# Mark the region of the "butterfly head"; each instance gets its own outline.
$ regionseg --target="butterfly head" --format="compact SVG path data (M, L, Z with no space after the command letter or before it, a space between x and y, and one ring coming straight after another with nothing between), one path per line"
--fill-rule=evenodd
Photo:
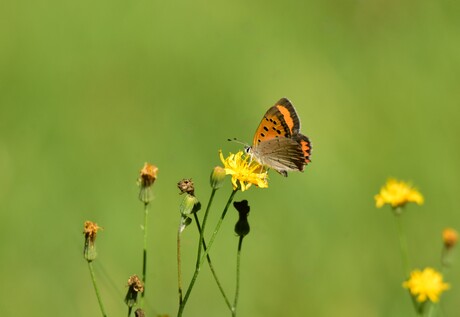
M244 148L244 152L249 155L253 154L252 153L252 147L248 145L245 145Z

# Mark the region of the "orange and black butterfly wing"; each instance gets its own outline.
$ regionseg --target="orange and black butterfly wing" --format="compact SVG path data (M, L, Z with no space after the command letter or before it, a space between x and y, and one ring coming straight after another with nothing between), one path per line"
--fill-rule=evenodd
M296 112L293 106L289 100L285 98L282 98L272 107L266 112L255 133L253 141L253 146L258 146L261 142L276 138L289 138L296 134L298 134L300 130L300 121Z
M303 171L305 165L310 162L311 148L310 140L305 136L300 133L300 120L292 104L286 98L282 98L272 107L266 112L254 136L253 145L250 150L254 158L261 164L274 169L286 177L288 171Z
M276 138L261 142L258 146L251 150L257 161L261 164L272 168L284 176L287 176L287 171L303 171L305 163L305 157L303 149L300 143L295 138Z
M293 139L300 145L301 151L302 149L303 164L306 165L311 162L311 159L310 159L312 147L311 143L308 137L299 133L295 135L294 134ZM301 170L302 172L303 168L303 166Z

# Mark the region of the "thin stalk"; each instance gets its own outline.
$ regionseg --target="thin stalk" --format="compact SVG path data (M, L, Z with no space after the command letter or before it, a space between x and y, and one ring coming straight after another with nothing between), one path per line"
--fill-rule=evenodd
M182 230L180 224L178 229L177 236L177 256L178 276L178 287L179 303L179 307L182 307L183 295L182 286L182 282L181 263L181 234Z
M213 244L217 234L224 219L227 212L228 208L234 197L237 191L238 190L233 190L225 206L220 219L219 220L214 231L207 248L203 253L200 260L199 264L196 268L193 276L186 293L179 307L177 317L181 317L184 309L197 278L201 267L203 263Z
M216 283L229 309L232 310L232 307L219 280L214 268L209 254L206 255L208 264ZM203 228L201 226L200 228L200 223L198 217L194 214L196 223L201 237L202 237ZM203 248L206 252L207 247L203 237L201 240ZM197 266L199 263L199 258L197 258ZM201 252L197 253L200 254L200 253Z
M407 243L403 228L401 216L399 212L395 214L395 219L398 233L400 248L402 260L403 267L405 278L409 277L410 275L410 267L408 253Z
M143 307L143 302L145 294L146 284L146 279L147 259L147 241L148 243L147 234L147 226L148 220L147 222L148 216L148 202L144 204L144 222L143 229L144 233L143 252L143 262L142 277L142 281L144 285L144 290L141 294L140 305L140 307Z
M237 259L236 276L236 285L235 296L233 305L232 310L232 317L236 317L236 312L239 295L240 277L240 262L242 245L244 236L240 236L239 239L237 255Z
M204 232L206 225L209 212L211 206L217 189L213 188L207 205L205 213L203 218L203 222L201 230L198 228L200 233L200 241L203 241L203 246L206 250L206 247L204 243ZM201 257L201 253L202 245L200 242L198 246L198 251L196 264L197 268L199 265L199 261ZM198 226L199 226L198 218L197 217L195 213L194 215Z
M394 211L395 218L398 235L399 242L403 268L404 274L404 279L407 279L410 275L410 266L408 252L407 241L405 235L401 216L402 212L401 207L397 207ZM417 302L415 298L409 293L410 297L417 315L422 315L422 308Z
M103 317L105 317L107 316L104 309L101 297L100 296L96 281L94 272L93 268L92 263L91 261L88 261L88 265L91 276L92 281L96 294L101 312Z

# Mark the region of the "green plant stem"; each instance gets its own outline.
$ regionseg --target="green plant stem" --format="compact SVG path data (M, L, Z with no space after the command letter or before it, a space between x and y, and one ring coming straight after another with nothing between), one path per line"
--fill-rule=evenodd
M398 233L400 248L402 260L404 275L405 275L405 279L409 277L410 275L410 267L408 253L407 243L403 228L401 215L398 211L398 213L395 213L395 219Z
M236 276L236 285L235 296L233 305L232 310L232 317L236 317L236 312L239 295L240 277L240 262L242 245L244 236L240 236L239 239L237 255L237 259Z
M181 263L181 235L182 229L181 231L181 226L180 224L178 229L177 236L177 256L178 276L178 287L179 303L179 307L182 307L183 295L182 286L182 282Z
M206 255L209 267L212 273L216 283L229 309L232 310L232 307L219 280L214 268L209 254ZM196 223L201 237L202 235L203 230L200 226L200 223L198 217L194 213ZM207 247L203 237L201 240L203 248L206 252ZM199 263L199 258L197 258L197 266ZM201 252L197 253L200 254L200 253Z
M106 317L107 316L104 309L101 297L100 296L96 281L94 272L93 268L92 263L91 261L88 261L88 265L91 276L92 282L95 290L99 305L102 315L102 316Z
M427 317L429 317L433 316L434 313L436 309L435 310L435 305L434 303L430 303L430 306L428 310Z
M200 241L202 241L203 241L203 246L206 250L206 246L204 242L204 231L207 223L207 220L209 212L211 206L215 195L216 189L213 188L207 205L205 213L203 219L202 228L197 228L199 229L200 237ZM200 266L199 265L199 262L201 257L202 243L200 242L198 245L198 252L197 256L196 267ZM194 214L198 227L199 225L198 219L196 215L197 214Z
M398 235L399 242L403 268L404 276L405 281L410 275L410 265L408 253L407 241L405 235L401 217L402 213L401 207L397 207L394 211L395 218ZM422 315L422 308L417 302L413 295L409 292L410 297L417 315Z
M148 202L144 204L144 222L143 229L144 233L143 250L143 256L142 281L144 285L144 290L141 294L140 305L140 307L143 307L143 302L145 294L146 286L146 280L147 260L147 245L148 241L147 236L148 210Z
M238 190L233 190L230 196L222 213L221 217L218 222L206 250L205 249L201 258L199 264L196 268L194 274L183 299L179 307L177 317L182 316L183 311L190 295L199 273L202 265L213 244L217 234L224 219L227 212L228 208L234 197L237 191Z

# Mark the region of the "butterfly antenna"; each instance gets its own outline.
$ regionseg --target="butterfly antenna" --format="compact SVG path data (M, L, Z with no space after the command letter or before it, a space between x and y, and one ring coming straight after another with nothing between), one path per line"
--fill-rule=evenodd
M228 141L233 142L240 144L241 144L246 147L250 147L249 146L247 143L240 141L236 138L230 139L231 138L227 139Z

